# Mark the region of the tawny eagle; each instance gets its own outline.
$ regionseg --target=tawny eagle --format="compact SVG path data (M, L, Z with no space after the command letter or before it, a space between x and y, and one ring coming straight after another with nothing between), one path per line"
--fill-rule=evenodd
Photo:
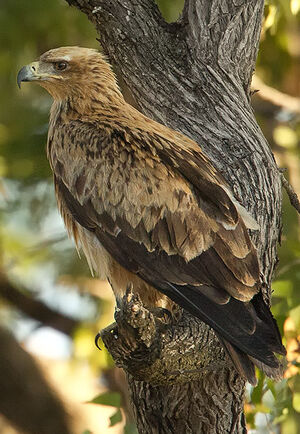
M171 308L174 302L208 324L216 331L240 373L251 382L255 383L254 363L269 375L277 377L281 365L274 353L286 354L276 323L262 296L257 255L246 228L258 229L255 221L235 199L225 179L202 152L199 145L182 134L150 119L125 102L116 82L116 78L104 56L92 48L64 47L47 51L36 61L19 70L17 81L36 81L49 92L54 100L51 110L47 146L47 154L53 173L58 206L69 233L83 250L90 266L101 277L108 279L117 298L121 298L130 284L146 306Z

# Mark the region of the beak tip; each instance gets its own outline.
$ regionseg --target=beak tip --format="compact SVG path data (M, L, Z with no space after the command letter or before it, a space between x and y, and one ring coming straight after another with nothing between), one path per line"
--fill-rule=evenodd
M28 81L32 81L34 78L34 76L31 69L30 68L28 64L20 69L17 75L17 84L20 90L21 86L21 82Z

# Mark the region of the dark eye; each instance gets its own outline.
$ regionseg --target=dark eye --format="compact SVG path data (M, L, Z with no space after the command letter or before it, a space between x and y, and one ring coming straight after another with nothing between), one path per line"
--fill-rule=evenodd
M59 62L54 63L54 66L57 71L62 71L66 69L68 65L68 63L63 61Z

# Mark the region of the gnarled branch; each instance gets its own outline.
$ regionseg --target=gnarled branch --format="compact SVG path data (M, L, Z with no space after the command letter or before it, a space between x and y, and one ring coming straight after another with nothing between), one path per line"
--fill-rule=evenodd
M71 434L73 431L67 412L58 396L53 392L33 358L24 350L20 346L12 335L6 330L0 327L0 367L1 371L0 382L1 395L0 406L0 412L14 425L23 432L31 434Z
M43 303L30 297L15 287L6 277L3 273L0 273L0 297L6 300L24 313L32 318L65 334L70 335L73 333L78 325L78 321L68 317L50 308Z

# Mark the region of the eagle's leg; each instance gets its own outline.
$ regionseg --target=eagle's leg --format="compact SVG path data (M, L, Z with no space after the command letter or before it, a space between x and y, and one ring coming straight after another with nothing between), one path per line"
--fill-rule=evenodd
M154 315L144 306L138 293L134 292L133 286L130 282L127 286L126 292L118 306L115 311L115 319L118 325L128 330L128 337L132 335L141 342L143 342L145 346L149 348L156 338L156 327Z
M119 300L115 315L116 322L103 330L100 334L105 345L112 356L117 366L124 368L134 379L146 381L154 385L185 382L192 380L198 380L202 378L204 372L227 368L231 364L213 331L199 320L185 312L181 315L179 320L174 320L173 311L169 314L164 313L164 308L145 307L139 295L133 291L132 285L128 285L125 295ZM183 345L181 337L182 329L187 322L191 332L186 338ZM208 354L203 351L209 341L214 341L214 351ZM170 323L161 321L161 314L173 317ZM197 343L197 337L200 333L203 337L203 347ZM196 344L198 350L195 355L194 348Z
M175 317L171 311L165 308L161 307L155 307L153 308L148 308L155 318L157 320L165 324L172 324L176 318Z
M159 359L160 347L160 343L159 336L161 332L161 327L165 326L161 321L157 321L153 314L146 308L144 307L138 294L134 293L131 283L129 284L125 294L122 299L118 303L115 313L115 318L116 322L107 327L99 333L105 345L114 359L117 366L123 367L130 365L130 370L137 371L139 366L151 365L157 357Z

